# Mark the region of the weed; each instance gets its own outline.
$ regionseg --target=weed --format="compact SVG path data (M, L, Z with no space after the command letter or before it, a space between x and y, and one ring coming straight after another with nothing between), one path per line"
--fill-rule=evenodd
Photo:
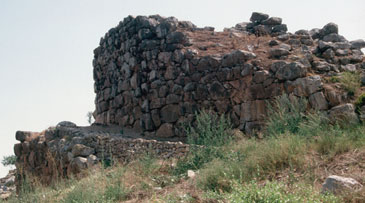
M180 175L186 173L188 169L196 170L200 169L204 164L209 162L216 158L223 158L224 156L221 147L231 142L232 139L230 135L231 124L230 121L223 116L219 116L215 113L202 111L198 114L196 114L196 118L195 127L189 125L186 129L187 134L188 138L188 143L191 144L190 149L190 154L186 157L182 159L177 162L177 166L173 172L176 175Z
M355 95L356 91L361 88L360 74L359 74L355 72L343 72L339 79L342 87L346 92L347 90L348 95L351 96Z
M293 187L289 188L282 183L272 182L266 182L265 185L260 185L256 182L252 182L244 186L235 183L232 193L227 194L225 198L230 202L235 203L235 202L239 203L260 202L340 202L339 199L332 195L325 195L315 191L311 186L307 185L303 185L297 184Z
M357 112L359 112L361 107L364 105L365 105L365 94L361 94L357 99L355 103L355 108Z

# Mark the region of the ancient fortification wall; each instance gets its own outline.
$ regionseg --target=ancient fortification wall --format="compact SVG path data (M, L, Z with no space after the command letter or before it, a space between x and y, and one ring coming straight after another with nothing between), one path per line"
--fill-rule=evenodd
M284 93L308 97L311 106L318 110L327 110L345 101L347 95L339 95L338 92L325 91L321 77L315 73L335 74L341 70L360 68L361 64L352 65L363 61L358 47L354 46L338 33L337 25L330 23L323 28L310 31L301 30L294 34L286 34L287 29L281 18L271 17L265 14L253 13L250 23L238 23L235 28L227 29L223 32L214 32L214 27L198 28L189 22L180 21L172 17L149 16L127 17L116 27L112 29L101 39L99 47L94 50L94 76L96 97L95 101L96 107L95 113L96 123L108 125L118 125L135 129L153 137L166 137L183 136L180 123L192 123L196 110L211 109L219 113L228 115L235 127L247 132L260 127L265 117L267 101ZM273 39L269 35L278 37Z
M328 114L330 119L341 118L353 122L359 122L358 115L354 112L353 99L339 84L327 82L331 76L339 75L345 71L356 72L362 75L362 80L365 84L364 72L365 64L361 48L365 47L364 40L348 41L339 34L337 25L332 23L325 25L322 29L300 30L294 33L287 33L287 28L280 18L272 17L259 13L253 13L249 23L240 23L221 32L215 32L212 27L198 28L190 22L180 21L172 17L149 16L127 17L117 27L113 28L101 39L99 47L94 50L95 57L93 61L96 99L95 124L89 127L80 127L68 122L64 122L41 133L17 132L16 139L21 142L13 146L17 159L17 184L21 184L24 177L35 176L47 184L60 177L68 177L101 161L127 161L149 151L163 158L180 157L188 152L189 146L179 142L166 142L166 140L178 140L184 136L181 124L194 123L194 113L206 108L225 115L231 119L233 126L247 133L262 127L267 111L267 104L277 96L285 93L293 97L304 97L308 99L310 107Z

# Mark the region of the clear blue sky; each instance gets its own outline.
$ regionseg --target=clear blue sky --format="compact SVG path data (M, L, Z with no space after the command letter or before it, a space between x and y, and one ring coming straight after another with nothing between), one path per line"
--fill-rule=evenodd
M304 1L280 0L255 1L235 0L216 1L212 0L187 0L183 1L165 0L112 0L108 1L92 0L64 0L60 1L38 0L0 0L0 152L0 160L3 156L13 154L13 145L15 141L15 130L22 130L40 131L63 120L70 120L79 125L86 125L86 112L94 110L94 100L92 70L93 49L97 47L100 39L110 28L116 26L118 22L128 15L146 15L159 14L163 16L174 16L181 20L189 20L199 26L213 26L220 30L224 28L233 26L239 22L248 21L251 13L255 11L259 11L283 18L283 23L287 24L291 32L301 29L322 28L327 22L334 22L339 25L340 33L350 40L359 39L365 39L365 0L308 0ZM7 169L0 165L0 176L5 175Z

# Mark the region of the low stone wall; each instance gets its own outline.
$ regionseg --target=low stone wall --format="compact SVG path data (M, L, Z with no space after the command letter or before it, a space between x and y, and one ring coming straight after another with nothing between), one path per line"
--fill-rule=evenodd
M14 151L17 157L16 168L17 166L17 184L20 185L23 179L28 176L35 177L44 184L48 184L60 178L70 177L78 173L84 169L89 168L96 164L98 164L102 161L107 164L115 161L122 162L127 162L149 153L161 158L183 157L189 151L189 146L180 142L172 142L166 141L150 140L139 138L129 138L128 134L124 134L123 129L117 128L110 129L106 127L87 127L65 126L60 126L49 129L41 133L18 131L15 136L21 143L14 145Z

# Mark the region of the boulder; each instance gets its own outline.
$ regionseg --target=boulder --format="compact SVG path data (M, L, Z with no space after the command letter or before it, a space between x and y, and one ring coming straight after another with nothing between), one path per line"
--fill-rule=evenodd
M299 78L294 81L293 86L295 86L294 90L293 91L296 96L308 96L317 92L323 89L323 85L321 79L322 78L318 75L314 75L316 76L310 76L302 78Z
M354 104L347 103L345 104L343 104L336 106L329 110L329 118L331 122L341 122L346 123L355 124L359 122L359 120L356 113L355 114L355 109L353 105Z
M173 125L169 123L164 123L164 125L163 123L157 131L156 134L157 137L164 138L172 137L174 136L174 132Z
M87 158L81 157L77 157L73 159L73 163L79 168L77 169L86 169L87 167Z
M255 23L256 22L258 23L263 21L269 18L269 15L267 14L262 13L258 12L253 12L250 18L250 21Z
M241 64L248 60L255 58L256 58L256 55L253 53L248 51L240 50L236 50L228 54L227 54L223 57L222 61L222 65L227 67L231 67L237 65L237 64Z
M338 176L336 175L332 175L328 177L327 177L323 185L322 186L322 192L328 192L336 194L338 194L342 192L349 192L347 191L354 192L359 190L363 187L359 182L352 178Z
M166 106L162 108L160 113L161 115L161 121L168 123L172 123L177 121L178 120L180 115L181 115L180 107L178 105L170 104L171 105L166 105Z
M328 42L346 42L347 40L341 35L334 33L330 33L332 34L329 34L323 37L323 41Z
M289 55L290 53L287 49L281 48L274 48L270 49L269 53L272 58L280 58L280 57Z
M300 63L296 62L293 62L284 66L280 66L276 72L276 77L280 80L292 80L305 76L307 71L305 67Z
M282 23L282 19L278 17L271 17L267 19L262 21L261 23L264 25L272 25L270 26L275 25L280 25Z
M328 35L333 33L338 34L338 25L334 23L329 23L325 25L321 30L321 35L324 36Z
M83 157L87 157L95 152L95 150L94 149L89 147L82 144L75 144L72 148L72 152L71 152L74 158L75 157L81 156Z
M327 110L328 108L328 103L325 98L324 94L322 92L318 92L316 93L315 93L310 96L309 97L309 102L314 109L317 110Z
M78 126L74 123L69 121L61 121L63 122L59 122L56 126L57 127L76 127Z
M88 168L90 168L95 165L97 164L99 159L94 155L92 155L92 154L88 156L87 159L87 164Z
M350 42L351 46L351 49L360 49L365 48L365 41L362 39L358 39L360 40L355 40Z
M21 142L28 141L37 136L38 134L39 136L39 133L26 131L17 131L16 134L16 140L17 140Z
M282 25L277 25L273 26L272 31L274 33L285 33L289 30L288 29L286 24L280 24Z

